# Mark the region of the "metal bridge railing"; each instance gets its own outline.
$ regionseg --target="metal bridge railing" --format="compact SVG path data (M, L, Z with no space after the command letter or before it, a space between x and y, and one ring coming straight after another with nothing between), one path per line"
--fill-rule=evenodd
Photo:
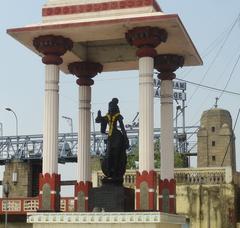
M33 159L41 159L42 155L43 143L43 134L37 134L35 135L21 135L17 137L15 136L4 136L0 138L0 165L4 165L7 160L16 159L28 160ZM72 162L77 162L77 145L78 147L77 139L77 133L60 133L58 137L59 145L59 163ZM104 153L106 147L105 142L107 136L102 134L98 131L99 132L91 132L91 149L90 153L95 155L99 155ZM138 128L127 129L127 133L130 143L130 148L134 146L138 141ZM189 135L196 134L196 130L199 127L186 127L188 130L187 134ZM159 139L160 135L160 128L154 128L154 136L155 140ZM189 143L188 141L188 147L190 148Z

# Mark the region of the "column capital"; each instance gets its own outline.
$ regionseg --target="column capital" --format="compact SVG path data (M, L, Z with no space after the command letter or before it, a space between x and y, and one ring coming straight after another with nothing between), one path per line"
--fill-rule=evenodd
M44 55L42 59L42 63L49 65L51 64L56 65L60 65L63 61L61 57L63 55L67 52L65 51L71 50L73 46L73 43L71 39L63 37L64 36L47 35L43 35L43 36L36 37L33 41L33 45L36 49L38 51Z
M182 56L177 55L173 54L162 54L160 55L155 56L154 61L154 67L160 72L158 76L159 79L164 80L171 80L175 78L174 70L175 72L178 68L183 66L184 64L184 57Z
M103 69L103 66L99 63L92 62L88 61L83 61L81 62L74 62L69 64L68 67L69 72L74 75L78 77L77 82L78 85L83 86L83 85L90 86L94 84L94 81L91 79L94 77L99 73L101 73Z
M138 57L153 57L157 55L157 53L155 49L161 42L166 42L168 36L166 30L155 27L146 26L144 27L137 27L130 30L125 34L125 37L127 41L130 45L135 46L139 48L136 53Z

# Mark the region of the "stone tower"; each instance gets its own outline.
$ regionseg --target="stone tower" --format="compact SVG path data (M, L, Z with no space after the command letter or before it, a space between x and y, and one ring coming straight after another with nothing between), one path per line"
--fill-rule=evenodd
M197 163L198 167L210 167L231 166L234 170L236 169L235 148L235 138L234 133L232 129L232 119L230 113L226 110L218 108L214 108L203 112L201 117L200 124L200 128L197 135L198 139L198 156Z
M23 160L17 159L13 159L5 163L5 169L3 179L3 183L7 183L8 182L10 190L9 195L10 198L15 198L13 197L20 198L33 197L38 196L39 192L39 173L41 173L42 169L42 164L41 160L36 159L30 160L28 162Z

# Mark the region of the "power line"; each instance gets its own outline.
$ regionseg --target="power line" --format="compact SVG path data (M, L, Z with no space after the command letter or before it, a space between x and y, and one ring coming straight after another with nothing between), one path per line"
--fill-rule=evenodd
M224 88L220 94L218 98L220 99L228 85L231 79L237 65L240 59L240 53L239 55L236 62L235 63L229 77L227 82Z
M236 61L237 62L235 62L230 74L226 84L224 88L225 89L217 89L216 87L204 86L200 84L194 83L198 85L198 89L199 87L200 86L213 90L219 91L220 93L219 97L217 98L219 99L221 98L224 93L224 92L236 95L240 95L240 94L234 92L228 91L226 91L226 89L232 77L236 67L237 67L238 64L240 59L240 53ZM207 96L206 94L206 98L203 101L200 107L204 104L209 95L209 92ZM200 111L196 111L197 114Z
M186 140L187 141L196 133L198 133L196 132L200 129L199 128L197 124L199 123L199 119L193 126L194 126L198 127L196 129Z
M224 161L227 154L228 150L233 138L233 133L231 136L227 147L222 161L221 166L223 166ZM239 116L240 112L240 108L238 111L238 112L235 122L233 130L234 133L235 129Z
M240 93L235 92L222 89L221 89L214 87L209 86L198 83L192 82L187 80L176 78L177 80L186 82L190 84L194 85L208 89L213 90L220 92L226 93L234 95L238 95L239 97ZM239 58L240 60L240 55Z
M207 57L209 54L215 50L216 47L217 49L218 44L223 40L226 33L228 33L229 28L224 31L211 43L210 44L202 54L201 54L203 59ZM183 73L182 77L184 78L192 72L195 68L193 67L191 67L188 71Z
M220 54L223 48L227 41L230 36L231 33L239 20L240 16L240 14L238 14L238 15L231 27L228 34L227 35L219 49L216 54L214 58L211 62L209 66L203 76L200 82L200 84L202 83L210 70ZM188 102L189 103L197 91L199 87L197 87L191 96Z

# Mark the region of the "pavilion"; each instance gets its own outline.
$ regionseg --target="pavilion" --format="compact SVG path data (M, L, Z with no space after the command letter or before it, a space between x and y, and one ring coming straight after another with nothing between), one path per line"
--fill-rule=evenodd
M45 85L43 135L44 139L43 148L43 167L39 185L39 208L44 211L59 211L60 187L60 176L58 172L58 147L59 93L59 71L77 76L77 85L79 89L78 158L77 184L75 186L75 211L89 212L88 201L88 193L92 186L89 162L90 140L91 92L95 76L104 72L116 71L139 70L139 169L137 173L136 192L136 210L152 211L156 210L172 214L175 213L175 183L173 171L174 167L173 130L173 95L172 81L175 77L175 72L179 67L201 65L202 61L192 41L177 14L165 14L155 0L110 0L48 0L42 9L42 23L30 25L19 28L12 28L7 30L8 34L41 57L45 68ZM153 128L154 124L153 111L153 74L154 68L159 72L158 76L161 81L161 154L161 179L159 183L159 208L156 208L156 201L155 197L157 178L154 168L153 147Z

